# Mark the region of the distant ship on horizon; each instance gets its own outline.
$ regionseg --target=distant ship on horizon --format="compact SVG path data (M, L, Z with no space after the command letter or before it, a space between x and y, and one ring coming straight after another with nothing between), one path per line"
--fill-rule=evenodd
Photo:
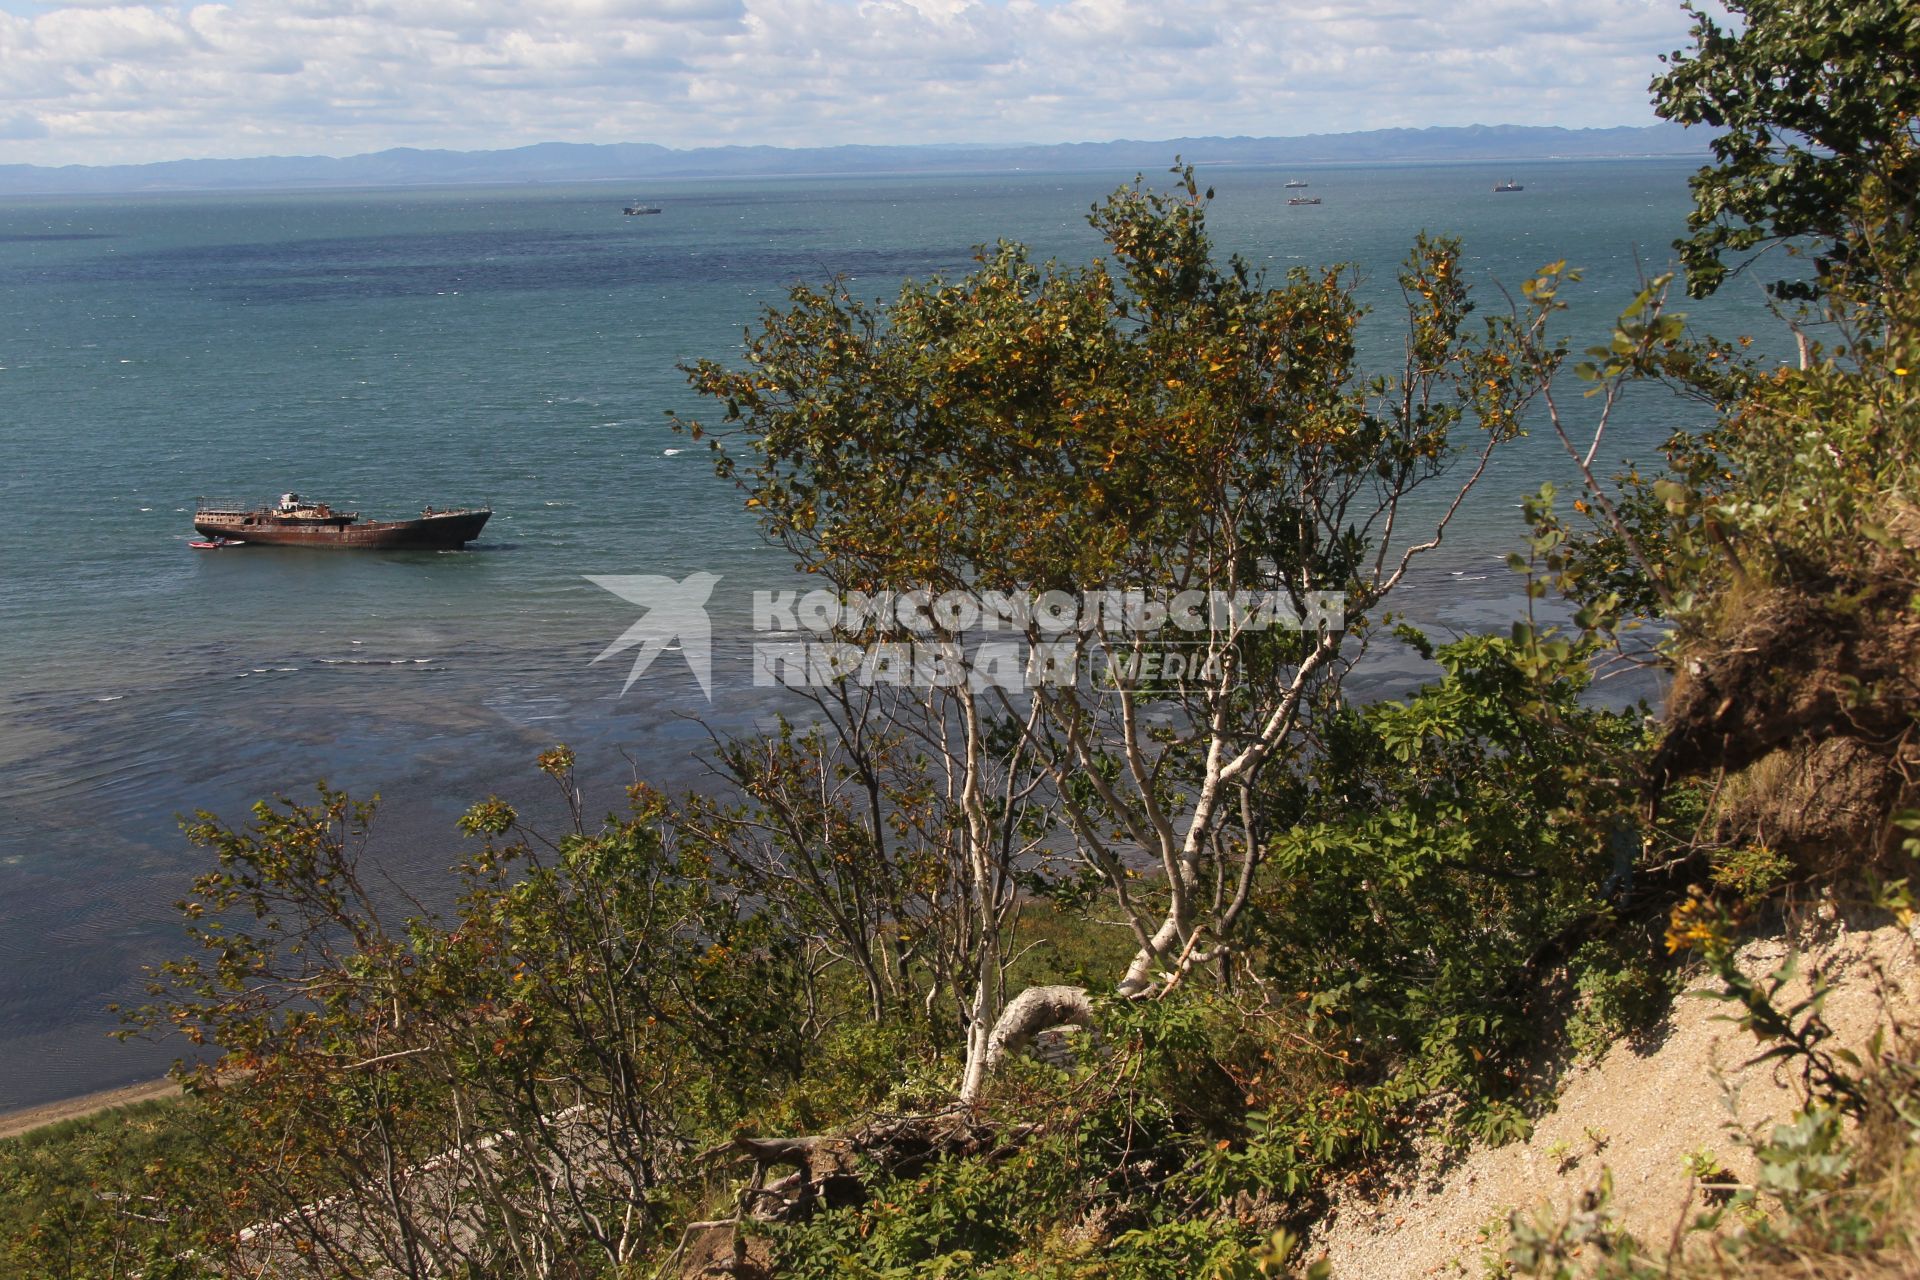
M1501 193L1522 192L1525 188L1520 184L1510 179L1504 182L1496 184L1493 188L1494 193Z

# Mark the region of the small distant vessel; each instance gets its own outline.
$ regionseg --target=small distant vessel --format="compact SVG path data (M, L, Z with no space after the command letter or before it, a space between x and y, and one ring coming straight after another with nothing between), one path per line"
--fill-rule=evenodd
M1295 179L1287 181L1283 186L1287 189L1304 189L1310 186L1308 181Z
M625 206L623 211L625 215L632 216L661 214L662 210L659 206L636 202Z
M1510 179L1504 182L1496 184L1493 188L1494 193L1507 193L1524 191L1524 186Z
M1291 197L1287 203L1291 206L1316 206L1322 203L1321 197Z
M329 505L286 492L275 506L254 506L198 500L193 528L216 545L244 544L349 549L458 549L478 536L491 514L490 507L438 510L428 505L418 518L386 521L363 521L357 512L336 512Z
M213 549L221 549L225 547L245 545L241 541L217 536L208 540L190 540L187 545L191 548L198 550Z

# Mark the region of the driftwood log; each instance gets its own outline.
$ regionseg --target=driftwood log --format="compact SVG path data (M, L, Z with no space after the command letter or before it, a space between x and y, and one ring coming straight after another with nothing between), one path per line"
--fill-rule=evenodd
M771 1275L765 1256L755 1257L751 1239L739 1230L747 1219L769 1223L802 1221L818 1210L864 1203L868 1197L867 1181L874 1176L906 1177L939 1159L977 1157L999 1160L1012 1156L1041 1126L1026 1123L1002 1129L979 1122L968 1107L934 1114L877 1120L846 1134L761 1138L740 1135L702 1158L744 1158L752 1163L752 1176L740 1193L736 1217L688 1223L679 1245L656 1272L656 1279L732 1276L742 1280L760 1280ZM770 1171L793 1170L769 1182Z
M750 1160L753 1172L740 1194L737 1217L689 1224L679 1247L661 1269L660 1275L749 1277L763 1275L763 1262L749 1257L747 1238L739 1232L741 1221L792 1222L806 1219L819 1210L862 1204L867 1200L869 1178L909 1176L938 1159L978 1157L1002 1159L1015 1153L1040 1127L1032 1123L1000 1129L979 1120L968 1099L960 1105L937 1114L880 1119L844 1134L785 1137L738 1136L706 1157ZM1037 1034L1057 1026L1093 1027L1093 1003L1085 988L1070 986L1029 987L1007 1005L990 1035L986 1075L1031 1044ZM689 1245L700 1235L711 1236L708 1247L689 1254Z

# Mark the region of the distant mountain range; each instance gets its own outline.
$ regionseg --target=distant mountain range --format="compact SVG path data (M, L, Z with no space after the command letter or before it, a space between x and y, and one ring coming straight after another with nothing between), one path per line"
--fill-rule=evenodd
M70 194L540 182L856 174L1159 169L1178 155L1200 165L1245 165L1526 160L1705 155L1710 133L1664 125L1576 130L1510 125L1381 130L1284 138L1211 137L1007 147L978 145L846 146L818 148L720 147L677 150L646 143L592 144L546 143L504 150L466 152L399 148L348 157L304 156L217 160L186 160L115 166L0 165L0 194Z

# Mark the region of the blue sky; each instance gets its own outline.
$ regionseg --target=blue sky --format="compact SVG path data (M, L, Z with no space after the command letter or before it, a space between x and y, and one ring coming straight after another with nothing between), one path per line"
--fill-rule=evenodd
M1400 126L1524 123L1577 127L1652 123L1645 92L1660 53L1684 45L1688 23L1676 0L462 0L227 0L224 4L0 0L0 163L97 164L194 157L357 153L398 145L479 149L549 141L647 141L670 146L954 142L1056 142L1214 134L1287 135Z

